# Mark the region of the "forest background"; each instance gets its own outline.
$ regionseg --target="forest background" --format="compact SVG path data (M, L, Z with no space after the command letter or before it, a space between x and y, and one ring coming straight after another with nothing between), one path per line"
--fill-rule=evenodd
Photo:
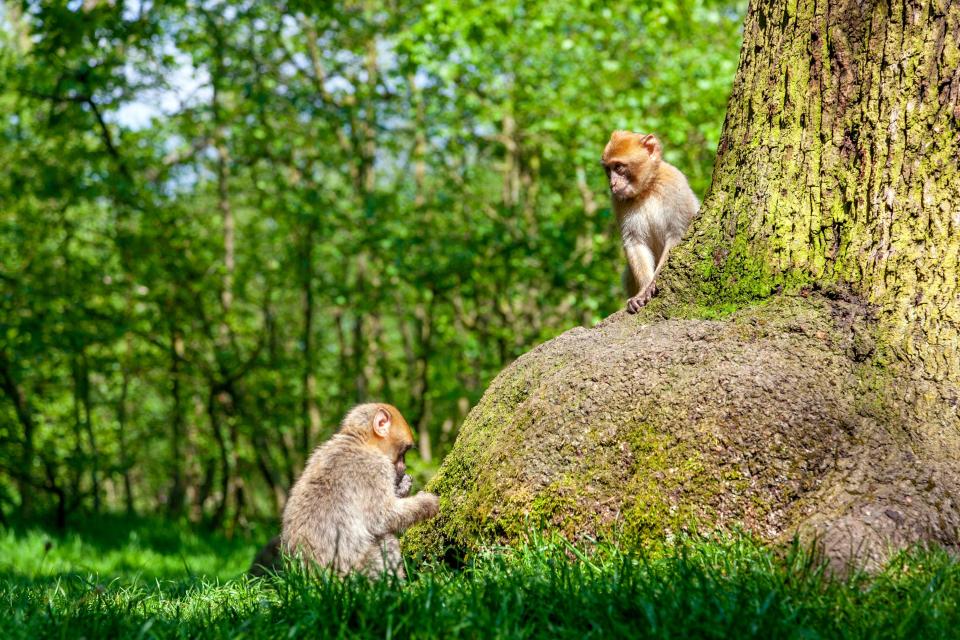
M576 325L589 326L622 306L619 238L610 212L599 156L611 129L656 132L669 160L686 173L700 198L707 188L736 63L745 3L714 0L531 2L462 1L305 3L203 2L4 2L0 15L0 519L67 525L83 515L115 512L189 519L229 535L255 521L275 519L311 448L328 436L353 403L382 399L398 406L418 434L418 453L410 463L424 481L457 437L458 427L494 375L529 348Z

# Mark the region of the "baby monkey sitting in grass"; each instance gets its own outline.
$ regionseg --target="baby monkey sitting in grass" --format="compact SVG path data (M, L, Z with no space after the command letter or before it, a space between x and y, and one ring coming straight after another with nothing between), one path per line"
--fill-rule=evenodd
M397 535L412 524L434 517L438 511L438 497L425 491L408 498L412 480L405 472L404 454L414 445L410 427L396 408L388 404L371 403L357 406L346 415L337 434L314 451L291 492L283 516L282 534L271 541L256 557L250 571L253 576L278 568L282 553L325 567L329 567L341 575L356 571L372 576L389 573L405 577Z

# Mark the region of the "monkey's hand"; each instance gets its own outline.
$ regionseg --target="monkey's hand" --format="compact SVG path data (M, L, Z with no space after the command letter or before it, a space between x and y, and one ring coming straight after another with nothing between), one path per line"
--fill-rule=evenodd
M412 486L412 477L408 474L404 474L398 481L395 489L395 493L398 498L408 497Z
M411 497L403 498L394 498L381 519L375 518L371 523L370 533L377 537L389 534L397 534L418 522L427 520L437 515L439 508L439 501L436 495L426 492L421 492Z
M420 492L414 497L418 502L420 520L424 520L432 518L437 515L439 508L439 498L435 494L427 492Z
M627 311L632 314L636 313L651 300L657 291L655 282L652 282L636 295L628 299L627 304Z

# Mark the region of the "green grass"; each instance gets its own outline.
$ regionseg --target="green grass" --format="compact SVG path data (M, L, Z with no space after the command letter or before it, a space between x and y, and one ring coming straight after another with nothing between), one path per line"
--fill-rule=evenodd
M582 552L560 541L535 540L523 548L481 555L459 570L425 564L414 568L409 581L318 578L292 573L283 578L251 581L241 576L256 549L254 542L200 535L187 528L158 521L101 519L62 537L37 528L0 532L0 637L5 638L216 638L369 637L396 638L605 638L609 637L912 638L960 637L960 564L943 552L916 552L899 556L881 575L830 579L799 550L777 554L744 538L690 539L655 554L629 553L607 545Z

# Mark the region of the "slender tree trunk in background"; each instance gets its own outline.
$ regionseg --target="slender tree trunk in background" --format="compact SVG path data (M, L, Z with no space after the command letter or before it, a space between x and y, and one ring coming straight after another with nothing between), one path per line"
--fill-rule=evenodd
M302 337L304 356L302 381L301 424L301 437L300 448L303 456L307 456L320 431L321 422L320 415L316 402L316 388L314 330L313 251L313 245L315 238L315 228L313 220L307 226L306 236L303 240L301 274L303 329Z
M240 453L241 446L239 424L244 412L241 404L244 399L242 391L236 387L237 383L230 381L223 389L217 398L221 414L225 418L229 440L228 447L228 492L225 498L226 503L233 506L232 518L225 532L228 537L232 537L243 516L245 501L244 462L241 458Z
M337 341L337 347L339 371L344 372L352 372L352 359L351 346L348 339L345 315L343 308L336 308L333 313L334 323ZM339 401L335 415L343 415L346 411L349 388L343 388L337 396ZM349 379L346 375L342 375L343 379Z
M121 475L124 492L124 507L128 515L135 515L135 510L132 483L130 472L130 457L126 437L122 432L127 428L126 417L126 410L121 408L127 404L128 388L129 384L128 380L124 380L121 389L121 394L118 404L118 429L121 433L118 434L118 442L119 454L121 462Z
M426 462L432 462L432 443L429 425L431 414L431 407L429 399L430 363L432 358L433 328L433 310L437 293L433 293L425 309L420 305L417 316L420 351L418 361L417 392L415 396L418 402L418 407L416 421L416 427L418 434L418 448L421 458Z
M223 393L211 385L207 403L207 414L218 450L220 471L220 493L211 520L211 528L218 529L223 524L229 503L232 484L231 477L230 453L220 418L220 413L217 406L220 401L219 395Z
M78 430L84 432L90 452L90 466L91 489L94 512L99 514L101 505L100 486L100 460L98 447L92 423L90 391L89 370L87 359L82 348L79 353L73 360L74 386L74 417Z
M273 514L281 514L285 505L286 492L276 471L269 455L270 446L263 430L254 431L252 439L256 464L267 485L274 504Z
M233 332L230 325L230 315L233 307L235 267L235 221L229 193L230 157L227 145L227 125L224 117L220 85L226 74L224 43L219 26L211 19L211 26L216 42L216 58L212 74L212 107L214 123L214 142L217 159L216 165L217 185L217 207L221 215L223 248L223 276L221 292L222 319L220 323L217 348L224 352L233 349ZM239 464L239 445L236 421L237 417L225 409L235 409L239 401L235 393L234 383L230 379L230 369L218 358L222 384L216 385L219 390L208 405L208 411L218 444L221 448L221 486L223 493L215 511L214 522L217 527L223 522L230 504L236 508L231 524L235 524L244 500L242 478L235 475ZM221 416L227 420L228 443L224 437Z
M58 485L55 468L51 462L41 459L47 479L47 487L57 498L55 514L55 524L58 529L65 530L68 507L66 491Z
M172 401L170 423L170 437L171 457L170 464L171 482L167 504L168 513L176 515L182 512L184 506L185 488L184 466L183 455L184 450L183 443L185 431L185 424L181 375L181 367L184 350L183 338L175 327L171 327L170 334L169 355L170 363L169 367Z
M357 148L353 154L357 159L356 190L360 197L362 210L365 214L372 209L372 204L376 183L375 169L377 101L377 86L380 78L379 73L376 38L371 38L365 45L366 94L361 117L354 115L352 125L358 133ZM366 349L365 326L365 314L358 314L354 320L353 345L353 368L355 375L355 395L357 403L369 400L369 384L365 364ZM356 283L354 290L358 299L364 300L370 297L369 258L365 249L361 249L356 256ZM372 8L368 3L364 9L369 14Z
M432 305L432 298L429 304L418 303L408 320L403 320L400 325L406 364L408 386L413 403L407 416L418 435L417 445L419 454L424 461L428 462L432 461L432 444L429 429L429 416L430 410L428 398L429 384L429 363L432 334L431 315L429 309Z
M94 514L100 513L101 508L101 499L100 478L101 474L99 449L93 426L90 395L89 371L85 363L83 370L83 388L84 424L92 459L91 475L93 504Z
M365 360L366 351L365 316L356 312L353 316L353 327L350 352L352 356L351 369L354 373L355 385L354 391L355 401L359 403L367 401L369 392L369 381L366 375ZM357 259L357 274L356 290L358 298L363 299L369 296L369 283L367 277L367 263L366 256L361 254Z
M20 499L19 506L21 517L25 519L30 515L32 504L32 488L26 481L34 465L34 424L32 412L26 395L22 388L15 378L11 363L5 352L0 349L0 387L13 404L15 413L23 431L23 442L20 463L20 471L23 475L16 480Z
M285 488L293 485L297 471L301 468L308 451L302 450L299 443L304 423L300 423L301 429L280 429L279 434L269 433L273 444L279 450L281 461L280 469L272 463L271 447L268 443L267 432L263 429L254 429L251 435L253 441L256 462L262 473L269 474L267 478L276 507L271 516L281 512L286 497ZM281 355L281 341L274 316L272 305L268 302L264 305L263 314L266 319L267 345L267 368L279 372L283 366ZM257 408L257 415L263 416L268 415L272 410L266 397L255 393L253 398Z
M244 471L240 467L240 459L238 454L239 446L239 436L237 422L235 418L230 423L232 475L231 493L234 510L230 525L225 531L226 537L231 538L244 520L244 511L246 504L246 497L244 477Z
M368 381L364 365L365 343L364 319L362 315L357 315L353 318L354 326L353 324L352 347L351 352L353 357L352 364L352 369L355 375L355 401L358 403L364 402L368 400Z
M124 502L126 511L129 516L135 513L132 484L130 474L130 468L132 464L128 449L127 435L128 401L129 387L131 374L130 365L132 350L132 336L128 333L124 339L124 354L121 364L121 389L117 407L117 424L118 428L117 439L118 444L122 479L124 490Z
M375 318L375 326L373 343L371 368L375 370L379 376L380 382L379 397L387 400L392 399L395 401L393 382L393 371L389 355L389 349L386 344L384 327L381 319L378 314Z
M207 413L207 402L201 393L194 391L192 395L192 403L193 407L192 420L185 423L186 431L186 461L196 461L196 464L185 465L185 485L188 491L186 498L190 504L190 520L197 523L204 518L205 506L213 490L216 466L215 461L209 456L209 447L201 447L199 428Z
M374 309L365 317L365 329L364 333L365 345L363 366L364 370L364 378L368 381L372 393L373 381L377 380L378 374L381 370L380 364L386 365L384 353L380 349L383 327L379 311ZM384 384L382 380L376 390L377 398L384 399ZM381 286L377 283L376 290L382 290Z

